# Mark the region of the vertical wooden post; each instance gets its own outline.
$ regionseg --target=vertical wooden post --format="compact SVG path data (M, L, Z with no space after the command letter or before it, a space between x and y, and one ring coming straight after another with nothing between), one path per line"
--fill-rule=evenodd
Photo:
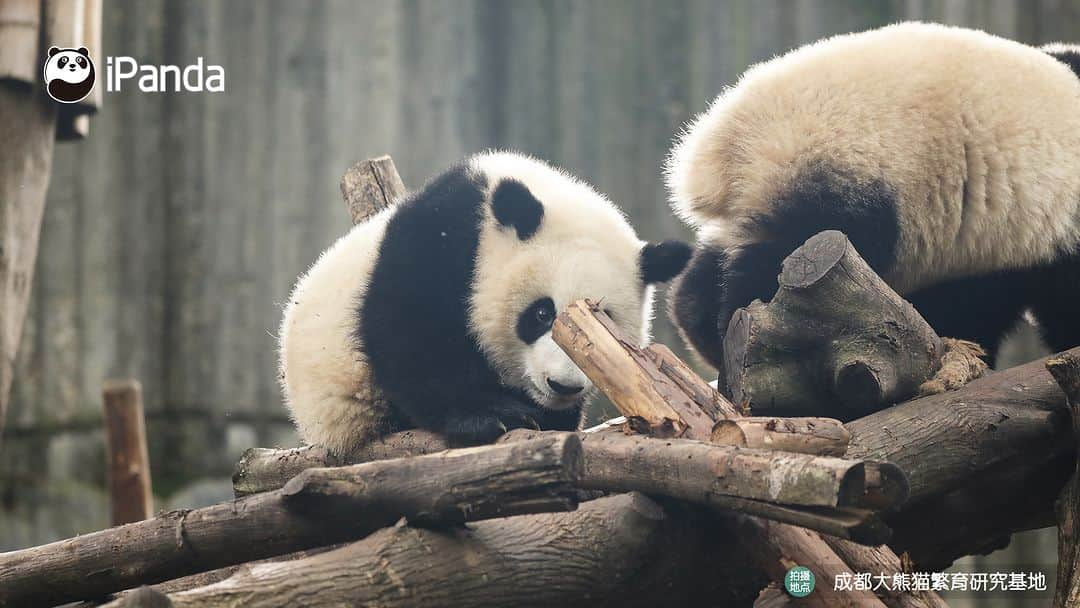
M153 513L150 469L146 437L141 387L139 381L129 379L106 381L103 391L104 399L104 412L107 440L107 464L112 526L148 519Z
M1058 550L1057 585L1053 604L1055 608L1071 607L1080 604L1080 466L1078 466L1063 490L1055 506L1058 519ZM1074 349L1047 359L1046 366L1065 394L1071 414L1074 434L1080 441L1080 355Z
M398 173L391 157L385 155L355 163L346 171L341 180L340 187L353 224L356 225L394 203L396 199L405 195L407 191L402 179Z

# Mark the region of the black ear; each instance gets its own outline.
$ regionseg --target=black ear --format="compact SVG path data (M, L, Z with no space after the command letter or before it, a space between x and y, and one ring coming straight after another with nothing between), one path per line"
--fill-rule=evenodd
M83 55L88 57L88 49L85 47L80 47L77 52Z
M531 193L526 186L517 180L509 179L504 179L497 186L492 196L492 206L494 217L501 225L515 228L519 240L527 240L537 231L543 218L544 211L543 206Z
M686 266L692 254L691 246L679 241L669 240L659 243L649 243L642 248L640 256L640 266L642 279L645 284L651 284L668 281L678 275Z
M60 51L59 47L52 46L49 49L48 54L50 58Z

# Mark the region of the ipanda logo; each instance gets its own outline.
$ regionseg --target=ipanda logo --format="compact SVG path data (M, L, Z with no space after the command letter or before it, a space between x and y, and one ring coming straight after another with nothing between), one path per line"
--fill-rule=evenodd
M66 48L50 47L44 68L44 79L47 86L47 93L56 101L64 103L75 103L85 98L92 91L96 78L94 64L85 47L73 48Z
M223 92L225 87L225 75L223 67L218 65L205 65L203 57L198 57L195 64L189 65L182 69L175 65L140 65L134 58L125 56L107 58L107 91L121 91L124 81L137 78L137 84L140 91L147 92L177 92L181 91L196 92Z
M205 63L203 57L198 57L195 63L182 68L175 65L140 65L135 58L124 56L116 57L108 56L106 63L106 90L110 92L121 91L125 80L134 80L141 92L223 92L225 87L225 74L222 66ZM85 47L73 48L50 47L44 66L44 78L49 96L61 103L75 103L84 99L92 90L96 80L95 65Z

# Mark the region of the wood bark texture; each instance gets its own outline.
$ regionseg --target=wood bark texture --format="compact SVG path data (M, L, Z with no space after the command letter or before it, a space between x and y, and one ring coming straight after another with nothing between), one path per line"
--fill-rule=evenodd
M0 606L53 604L96 597L121 590L276 555L361 538L404 517L419 524L452 523L524 513L574 509L577 495L572 485L580 478L582 458L580 441L574 434L547 436L529 442L455 450L421 457L374 462L348 467L306 470L279 490L200 509L166 513L155 518L28 549L0 554Z

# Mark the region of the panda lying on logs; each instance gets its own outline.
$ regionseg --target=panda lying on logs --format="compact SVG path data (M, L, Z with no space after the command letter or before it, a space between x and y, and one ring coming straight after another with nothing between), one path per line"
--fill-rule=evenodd
M558 310L585 296L599 302L616 323L638 340L647 341L651 319L652 285L672 279L688 262L691 247L679 242L643 244L619 209L589 186L540 161L513 153L484 153L446 171L413 194L357 226L328 249L298 281L288 303L280 331L280 361L285 398L303 439L342 455L368 440L398 430L418 427L445 434L453 444L484 444L511 428L578 429L583 406L593 391L587 378L552 340L550 330Z
M701 246L671 292L670 312L683 337L706 359L722 370L722 341L733 311L757 299L768 301L776 290L781 261L812 235L831 228L843 231L873 269L910 302L940 334L979 342L993 355L1001 337L1026 309L1034 313L1051 348L1061 350L1080 344L1080 117L1080 47L1054 45L1038 49L976 31L918 23L905 23L817 42L751 68L687 128L669 158L668 179L675 211L697 229Z

